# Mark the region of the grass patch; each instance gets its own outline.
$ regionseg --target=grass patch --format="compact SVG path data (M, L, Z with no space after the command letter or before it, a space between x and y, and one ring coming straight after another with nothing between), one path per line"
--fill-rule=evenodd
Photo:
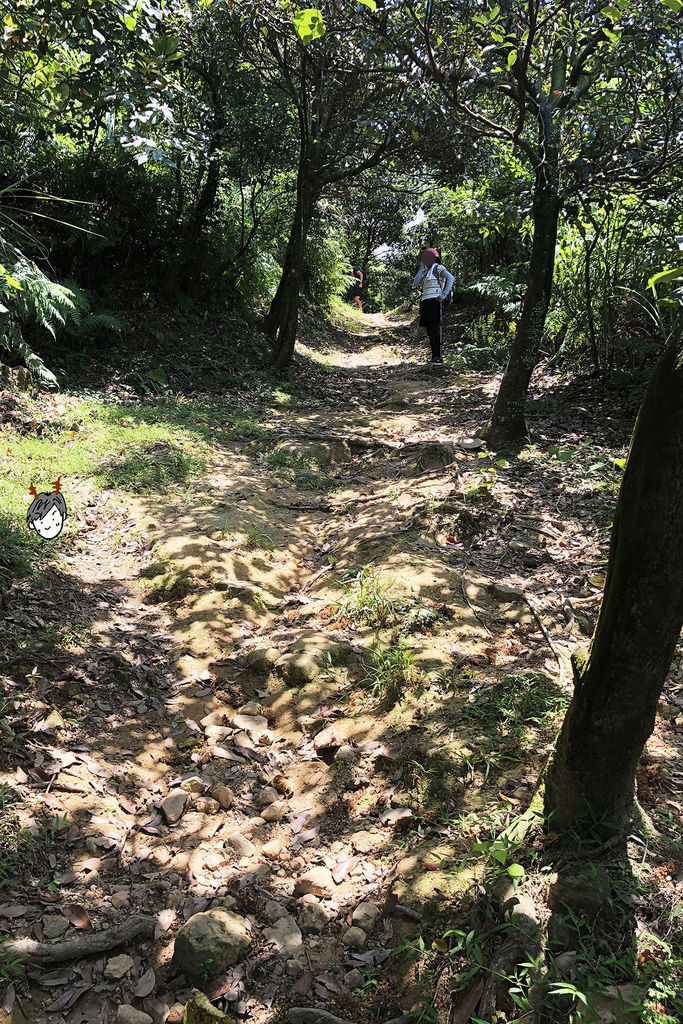
M344 596L336 603L344 617L358 623L362 623L379 628L391 625L398 620L403 605L389 596L392 585L382 582L376 568L370 564L366 564L347 577L337 581L344 591Z
M538 730L548 725L566 710L569 698L559 691L555 683L541 672L507 677L500 683L486 688L470 703L465 704L457 713L460 719L472 724L496 743L521 744L537 738Z
M108 466L103 476L103 482L109 487L115 487L140 493L157 493L166 491L170 485L186 483L201 472L205 461L179 445L159 440L149 445L135 448L120 459L116 460Z
M372 696L392 704L399 701L407 689L417 681L419 671L414 664L415 652L401 638L386 644L379 644L369 652L371 656L371 663L362 683L370 689Z

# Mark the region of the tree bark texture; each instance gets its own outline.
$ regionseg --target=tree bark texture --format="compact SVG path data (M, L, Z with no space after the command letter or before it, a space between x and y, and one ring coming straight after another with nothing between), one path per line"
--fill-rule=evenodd
M274 367L279 369L289 366L293 356L297 329L301 290L303 281L303 267L305 248L317 197L308 179L300 172L297 188L297 199L280 281L269 310L261 325L262 331L271 338Z
M546 158L537 170L532 213L534 227L532 249L523 306L511 348L508 361L491 414L483 435L493 447L518 443L528 436L525 418L525 405L530 380L538 359L552 288L558 224L561 202L558 195L558 166L559 126L553 123L552 110L542 107L539 114Z
M634 809L635 769L645 743L654 728L657 705L683 625L683 343L680 327L656 366L637 419L615 515L603 604L588 655L575 660L575 690L557 742L546 783L545 810L551 831L580 830L583 823L597 824L605 834L623 829Z

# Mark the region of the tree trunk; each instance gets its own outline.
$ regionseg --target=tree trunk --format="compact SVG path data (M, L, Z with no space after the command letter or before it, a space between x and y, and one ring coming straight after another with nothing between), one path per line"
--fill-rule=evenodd
M524 414L527 392L532 374L537 362L551 294L559 213L561 205L554 183L547 182L544 171L538 171L533 207L534 235L526 289L522 311L512 345L506 369L495 400L490 419L482 435L493 447L516 443L528 437Z
M301 291L303 279L303 264L305 247L317 197L306 176L300 171L297 186L297 197L293 220L279 284L269 310L261 325L261 330L271 338L273 354L273 366L283 369L291 363L295 344Z
M580 830L582 825L597 826L604 834L623 829L634 809L635 769L645 743L654 728L657 705L683 625L683 339L680 331L672 338L654 370L637 419L615 515L603 604L588 655L575 660L574 694L557 741L546 784L545 809L551 831Z
M213 208L217 196L221 178L221 167L219 158L215 155L210 158L206 177L199 196L192 210L185 232L184 244L187 260L191 257L192 251L199 240L204 229L207 219Z

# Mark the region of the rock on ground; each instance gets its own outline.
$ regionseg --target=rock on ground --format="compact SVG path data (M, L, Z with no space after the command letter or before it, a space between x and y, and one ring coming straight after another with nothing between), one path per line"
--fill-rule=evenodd
M249 939L244 919L231 911L219 909L214 909L194 915L182 926L175 940L173 959L174 965L190 979L212 977L237 963L246 952L249 946Z
M153 1020L151 1016L135 1008L128 1004L123 1004L118 1007L117 1015L115 1019L115 1024L153 1024Z
M291 957L302 948L302 934L294 917L288 914L278 920L272 927L264 929L265 938L275 943L277 948L278 952Z
M104 976L111 979L118 980L128 973L134 964L134 960L129 956L125 954L121 954L111 958L107 962L104 972Z

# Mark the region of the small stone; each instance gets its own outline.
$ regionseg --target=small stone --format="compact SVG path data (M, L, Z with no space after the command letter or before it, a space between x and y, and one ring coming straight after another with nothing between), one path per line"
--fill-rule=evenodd
M127 1004L123 1004L118 1007L117 1015L115 1019L115 1024L153 1024L153 1020L151 1016Z
M160 808L168 824L172 824L178 821L183 813L189 796L181 789L174 789L162 800Z
M65 729L65 723L61 714L57 709L53 709L46 718L45 725L48 729L56 731L61 731Z
M182 1024L184 1013L184 1005L176 1001L171 1007L167 1019L167 1024Z
M264 808L261 814L262 818L267 822L280 821L284 815L287 806L285 802L279 800L272 803L268 806Z
M201 718L200 725L205 729L210 726L219 726L223 727L227 725L233 713L232 709L226 706L223 706Z
M285 966L285 971L288 977L295 978L301 977L303 973L303 965L297 959L288 959Z
M343 944L352 949L362 950L365 945L367 937L365 932L359 927L354 926L346 930L342 937Z
M345 844L341 840L337 840L331 844L330 849L331 854L338 854L342 852L345 848Z
M232 832L226 839L227 844L232 848L239 857L246 857L250 858L254 856L256 852L255 846L239 832Z
M249 716L261 716L261 705L257 702L252 700L247 702L238 709L238 714Z
M236 898L228 894L221 896L217 901L217 905L222 908L227 910L231 910L239 904Z
M357 759L356 753L352 747L346 744L337 749L334 759L336 763L354 763Z
M305 860L301 856L292 858L289 864L291 871L295 873L301 871L305 868L306 864Z
M194 915L182 926L175 939L173 958L174 965L185 974L189 980L197 979L204 980L215 977L226 969L235 965L245 954L249 946L249 938L244 918L230 911L216 908Z
M68 920L61 915L45 915L42 919L44 935L48 939L53 939L59 937L65 933L69 926Z
M128 892L124 891L119 891L111 895L111 904L115 909L119 909L127 905L128 905L130 897Z
M211 797L216 800L221 808L225 810L229 809L232 805L234 801L234 792L227 786L223 784L216 784L211 790Z
M350 838L351 845L356 852L366 854L371 852L384 841L378 836L375 836L367 830L361 830L352 834Z
M247 655L246 661L249 667L255 672L262 674L267 674L272 671L274 666L281 656L280 651L273 647L268 648L261 648L253 650Z
M335 725L330 725L319 733L316 734L313 741L314 749L321 750L342 746L342 741L338 734Z
M215 725L211 725L206 727L204 731L207 738L216 741L220 741L233 736L234 730L227 727Z
M368 901L363 901L355 909L352 916L353 924L357 926L367 933L374 929L381 914L379 907L375 903Z
M258 715L255 716L238 714L233 717L232 722L233 727L246 732L253 741L257 742L263 734L268 733L268 722L266 718Z
M281 904L274 900L270 900L266 903L264 912L268 921L274 924L279 920L289 915L288 912Z
M121 954L108 960L104 970L104 976L115 980L119 980L130 971L134 964L134 959L125 954Z
M273 839L264 844L262 848L263 853L267 858L275 859L279 857L283 849L283 843L277 839Z
M179 787L184 791L190 793L200 794L204 793L207 787L205 782L198 776L193 776L182 781Z
M280 799L280 795L277 790L270 786L266 786L258 795L255 802L260 807L268 805Z
M281 656L274 666L275 671L282 677L289 686L301 686L313 681L317 678L320 673L321 667L316 658L304 652L296 652Z
M409 818L413 816L413 812L410 808L402 807L387 809L379 818L379 823L385 825L391 825L396 824L400 821Z
M303 933L320 933L328 923L328 916L320 904L313 901L311 902L304 902L301 910L299 914L299 923Z
M297 723L304 734L313 736L324 728L324 720L321 718L308 715L303 715L298 717L297 718Z
M316 866L311 868L301 877L300 882L315 886L319 891L314 894L327 899L331 898L335 887L330 869L323 866Z
M356 988L362 985L363 981L363 977L359 969L352 969L344 975L344 984L350 989Z
M194 808L198 813L215 814L220 808L220 804L218 800L210 797L201 796L194 803Z
M302 935L295 918L288 914L275 922L272 927L264 929L263 933L266 939L275 943L278 952L291 957L295 953L302 948Z

